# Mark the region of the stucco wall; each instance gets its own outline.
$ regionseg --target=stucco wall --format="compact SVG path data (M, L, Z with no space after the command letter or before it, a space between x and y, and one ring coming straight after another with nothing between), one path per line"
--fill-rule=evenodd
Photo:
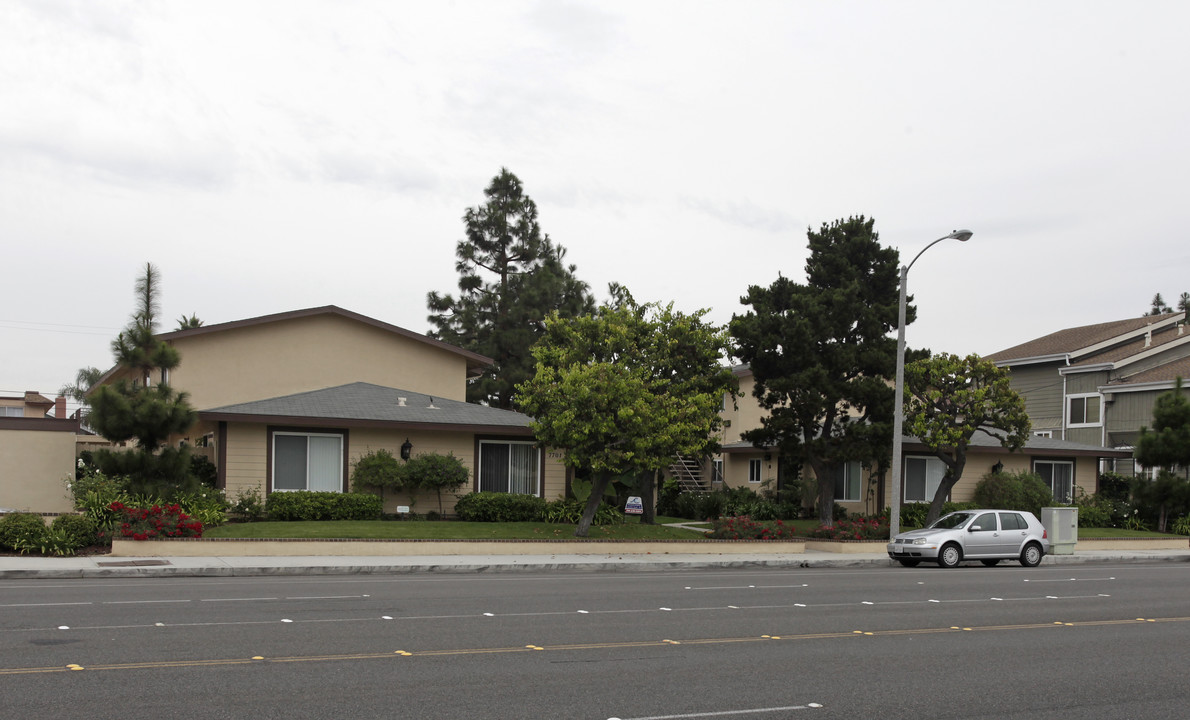
M188 391L193 408L204 409L275 397L356 382L366 382L462 401L466 398L466 359L458 354L339 315L316 315L178 338L172 341L182 357L180 366L171 372L170 383L175 389Z
M412 446L412 456L431 453L451 454L460 459L471 475L469 481L455 493L442 493L442 511L452 513L455 497L475 490L475 435L471 433L411 432L364 428L351 428L347 438L348 476L357 459L368 453L384 449L399 457L401 446L407 439ZM267 425L229 422L226 437L226 491L230 500L248 488L258 489L263 499L268 489L268 440ZM410 506L413 512L422 513L439 510L437 493L423 491L412 496L408 493L385 491L385 512L396 512L398 506ZM562 497L565 491L565 468L561 461L561 452L544 452L543 495L548 501Z
M14 430L0 430L0 508L41 513L63 513L73 511L64 482L68 477L73 477L75 465L75 431Z

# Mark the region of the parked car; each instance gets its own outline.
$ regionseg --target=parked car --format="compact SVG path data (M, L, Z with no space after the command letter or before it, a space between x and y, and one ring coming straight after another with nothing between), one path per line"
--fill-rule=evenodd
M988 566L994 566L1001 560L1017 560L1025 567L1036 567L1049 549L1048 535L1045 528L1032 513L1021 511L979 509L953 512L944 516L925 528L897 534L887 546L888 556L906 567L915 567L923 561L936 562L942 568L952 568L967 560L978 560Z

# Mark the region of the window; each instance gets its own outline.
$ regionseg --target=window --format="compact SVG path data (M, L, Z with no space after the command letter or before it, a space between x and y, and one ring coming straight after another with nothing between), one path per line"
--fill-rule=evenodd
M834 489L834 500L855 502L861 500L862 465L856 461L851 461L843 464L839 467L835 478Z
M290 432L275 432L273 436L272 490L277 491L291 491L300 490L341 492L343 488L343 435L337 434Z
M2 406L0 409L0 417L24 417L24 411L22 407Z
M724 479L723 470L723 459L712 459L712 483L722 483Z
M1052 430L1039 430L1037 431L1033 431L1032 434L1034 437L1047 438L1052 438Z
M905 459L904 480L904 502L931 502L935 495L945 473L945 466L940 459L929 457L909 457Z
M762 459L751 459L749 462L749 483L761 483Z
M1003 531L1016 530L1023 530L1028 529L1028 523L1019 513L1009 513L1001 512L999 515L1001 528Z
M1048 461L1036 460L1034 464L1034 470L1050 488L1055 502L1066 504L1072 502L1073 492L1073 461Z
M972 523L971 527L974 532L995 532L997 529L996 513L983 513ZM977 526L980 530L974 530Z
M479 491L497 492L517 494L539 495L539 449L531 442L481 440L479 446L479 466L478 471Z
M1067 423L1068 427L1091 426L1097 426L1101 424L1101 396L1097 394L1080 395L1068 396L1068 414Z

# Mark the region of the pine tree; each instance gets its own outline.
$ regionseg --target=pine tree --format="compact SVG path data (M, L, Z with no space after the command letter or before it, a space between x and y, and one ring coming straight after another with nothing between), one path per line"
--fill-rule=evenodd
M458 242L456 268L459 275L457 296L429 292L427 299L432 336L496 360L468 389L468 400L506 409L512 408L516 385L533 375L533 360L529 350L543 333L545 317L555 311L564 317L592 314L595 305L586 285L575 277L575 266L565 264L565 251L540 230L536 203L525 193L520 179L503 167L485 191L486 203L465 211L466 239Z
M118 372L114 383L102 385L91 396L90 425L102 436L115 444L135 440L135 448L123 451L102 450L95 452L95 461L102 471L110 476L126 476L135 491L162 495L191 484L188 447L167 447L170 437L188 430L197 417L188 402L186 393L175 392L169 385L168 372L178 366L180 357L176 349L154 336L159 310L159 271L151 264L146 264L144 275L136 281L137 308L128 325L111 344Z

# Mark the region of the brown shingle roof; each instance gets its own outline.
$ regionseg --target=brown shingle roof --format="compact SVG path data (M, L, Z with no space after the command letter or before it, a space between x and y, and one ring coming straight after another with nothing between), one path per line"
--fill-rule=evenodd
M1072 353L1127 333L1142 329L1148 325L1168 319L1179 313L1133 318L1061 330L1031 341L989 355L984 358L994 362Z
M1190 379L1190 357L1185 357L1143 371L1130 376L1114 379L1108 384L1112 385L1135 384L1154 382L1174 381L1179 377Z

